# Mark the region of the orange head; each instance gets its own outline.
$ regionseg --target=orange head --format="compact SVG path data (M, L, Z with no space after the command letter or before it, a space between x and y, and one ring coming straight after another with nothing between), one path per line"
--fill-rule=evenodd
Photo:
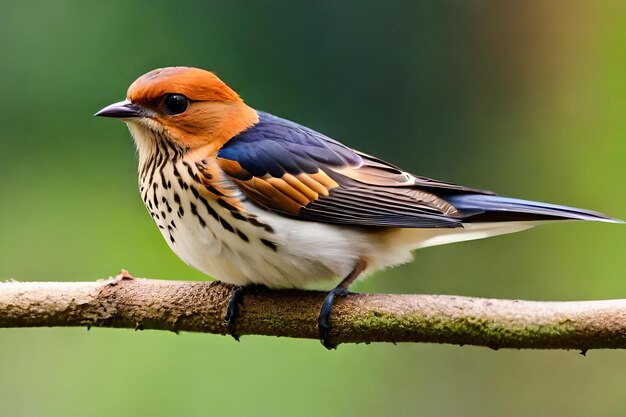
M192 150L211 145L212 151L217 151L221 145L234 136L257 122L258 117L255 111L246 105L235 92L211 72L195 68L185 67L171 67L154 70L140 77L128 87L127 100L106 107L95 115L119 118L127 122L140 149L151 145L150 140L154 141L157 134L161 134L181 148L187 150Z

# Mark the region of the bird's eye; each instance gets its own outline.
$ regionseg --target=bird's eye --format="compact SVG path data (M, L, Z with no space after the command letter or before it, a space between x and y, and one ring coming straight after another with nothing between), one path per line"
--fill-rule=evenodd
M168 115L174 115L182 113L186 110L189 104L189 100L184 95L180 94L166 94L163 100L163 107L165 111Z

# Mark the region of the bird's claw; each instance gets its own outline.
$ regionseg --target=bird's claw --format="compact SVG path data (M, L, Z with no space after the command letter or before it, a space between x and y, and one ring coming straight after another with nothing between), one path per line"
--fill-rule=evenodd
M234 329L235 320L238 315L239 306L243 304L243 287L236 287L232 293L226 309L225 322L229 334L237 341L239 341L239 336L235 334Z
M348 295L347 289L340 287L336 287L328 293L323 302L318 319L318 326L320 341L324 347L329 350L336 349L337 345L329 341L328 338L332 327L330 321L330 317L335 297L344 297Z

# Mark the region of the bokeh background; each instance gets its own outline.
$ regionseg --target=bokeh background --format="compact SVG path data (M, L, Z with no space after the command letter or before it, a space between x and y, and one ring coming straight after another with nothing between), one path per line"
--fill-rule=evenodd
M138 75L160 66L187 65L212 69L255 107L298 121L366 152L376 154L415 173L497 191L502 194L586 207L626 219L626 24L626 2L370 1L277 2L31 1L1 1L0 12L0 279L37 280L92 280L116 274L122 266L137 276L172 279L206 279L171 254L141 203L136 188L136 159L128 132L120 122L91 117L100 107L123 98L127 87ZM0 416L193 416L197 415L348 416L527 416L531 415L622 416L626 413L626 353L622 351L590 351L585 358L575 351L494 351L484 348L432 345L345 345L330 353L313 341L244 336L240 344L223 336L145 331L67 329L0 329ZM569 300L626 297L626 229L615 224L572 223L547 226L515 235L422 250L411 264L378 274L355 287L359 291L457 294L488 297Z

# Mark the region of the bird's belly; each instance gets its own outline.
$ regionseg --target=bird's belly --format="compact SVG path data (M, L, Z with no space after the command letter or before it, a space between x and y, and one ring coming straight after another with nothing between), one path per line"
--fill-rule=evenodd
M306 288L316 283L343 276L349 273L363 253L365 241L360 233L346 228L291 219L261 209L249 203L244 203L246 216L234 214L214 201L208 200L201 204L189 189L180 188L176 183L168 187L157 187L156 194L151 186L143 185L142 196L150 213L169 246L184 262L206 274L225 282L240 285L255 283L274 288Z
M190 218L184 218L173 232L171 240L167 229L161 229L162 234L174 252L189 265L222 281L238 285L253 283L275 288L304 288L316 283L345 275L353 268L360 256L354 241L349 241L349 236L331 226L321 225L289 219L277 219L263 217L259 220L270 226L273 231L269 232L236 219L229 220L230 225L244 235L247 240L223 228L220 223L209 221L206 227L201 227Z

